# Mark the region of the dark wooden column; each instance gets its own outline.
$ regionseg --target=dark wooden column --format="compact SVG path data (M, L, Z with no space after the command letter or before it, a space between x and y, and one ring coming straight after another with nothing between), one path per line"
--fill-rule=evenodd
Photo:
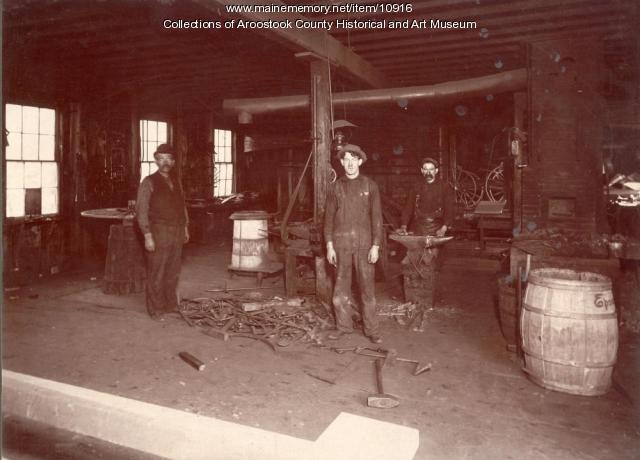
M131 121L131 144L129 160L129 188L131 196L135 197L140 180L140 157L141 153L140 144L140 122L138 104L138 100L134 92L130 92L131 109L130 113Z
M310 66L311 74L311 118L312 122L311 133L314 140L314 159L313 163L314 185L314 214L315 222L321 223L324 217L326 198L329 183L328 179L330 170L331 140L331 107L330 76L328 62L317 59L312 61Z
M313 146L314 150L313 172L314 176L314 221L320 230L324 221L326 198L329 185L330 158L331 152L331 100L329 64L325 61L317 59L312 61L310 66L311 74L311 133L314 140ZM333 290L332 280L328 271L328 264L323 254L315 256L316 280L316 293L318 300L326 305L330 306Z
M519 149L513 159L513 227L522 231L522 175L525 162L524 142L518 140ZM526 131L525 118L527 107L527 93L514 93L514 127L522 131Z

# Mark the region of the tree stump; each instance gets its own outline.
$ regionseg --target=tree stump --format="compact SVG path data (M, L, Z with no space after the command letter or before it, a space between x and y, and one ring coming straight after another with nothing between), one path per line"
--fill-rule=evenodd
M105 265L103 292L109 294L123 295L143 291L146 275L144 249L135 232L133 225L114 224L110 226L107 255Z

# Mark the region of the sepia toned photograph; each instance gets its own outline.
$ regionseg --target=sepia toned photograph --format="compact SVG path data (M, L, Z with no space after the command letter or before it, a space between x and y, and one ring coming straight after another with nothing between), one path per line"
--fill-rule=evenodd
M640 455L640 0L350 0L3 0L2 5L2 448L2 460L66 459L341 460L511 459L632 460Z

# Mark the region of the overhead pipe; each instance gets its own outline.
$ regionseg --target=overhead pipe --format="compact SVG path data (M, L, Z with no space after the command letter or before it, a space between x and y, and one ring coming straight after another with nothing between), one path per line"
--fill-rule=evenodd
M341 105L348 104L370 104L390 102L407 101L418 99L439 99L453 96L466 97L517 91L526 88L527 82L527 69L517 69L487 76L441 83L432 85L368 90L334 93L332 98L333 104ZM295 95L289 96L260 98L228 99L223 101L223 108L225 113L236 114L248 113L253 115L288 110L304 109L309 106L309 95Z

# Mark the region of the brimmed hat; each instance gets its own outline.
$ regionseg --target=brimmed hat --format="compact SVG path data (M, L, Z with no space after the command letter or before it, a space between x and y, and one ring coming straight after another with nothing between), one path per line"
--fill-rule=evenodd
M354 144L346 144L337 147L337 151L336 158L338 159L342 159L346 153L350 153L358 157L363 160L363 164L367 160L367 156L365 152L358 146Z
M154 155L159 154L170 154L175 156L175 153L172 147L168 144L164 143L159 145L154 153Z

